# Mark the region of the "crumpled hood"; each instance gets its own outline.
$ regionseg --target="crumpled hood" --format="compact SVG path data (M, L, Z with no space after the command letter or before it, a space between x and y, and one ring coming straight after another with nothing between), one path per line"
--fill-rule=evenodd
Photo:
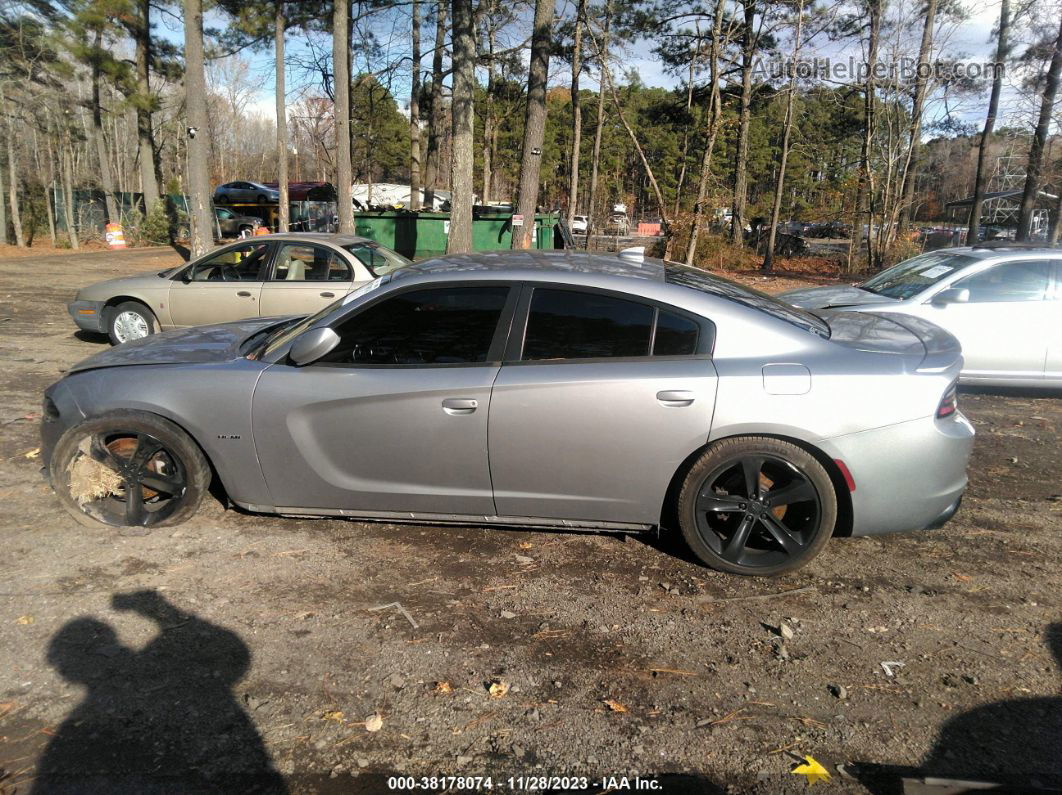
M217 325L196 327L165 332L132 341L107 349L76 364L69 372L116 366L167 364L186 364L228 361L237 357L240 343L256 332L268 326L276 324L281 318L254 318Z
M813 309L885 303L893 303L895 299L869 292L853 286L826 286L828 287L804 288L781 292L777 297L795 306L806 309Z

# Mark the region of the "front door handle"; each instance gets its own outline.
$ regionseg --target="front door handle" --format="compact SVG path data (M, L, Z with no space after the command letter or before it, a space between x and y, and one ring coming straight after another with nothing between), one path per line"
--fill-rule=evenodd
M665 390L657 393L656 398L663 405L669 407L683 407L691 405L695 400L695 396L693 392L686 390Z
M442 400L443 411L451 415L462 415L474 413L478 406L478 401L474 399L463 399L451 398Z
M326 291L320 293L320 297L327 298L334 298L335 296L336 295L332 292Z
M251 297L251 292L242 290L238 291L236 295L239 297Z

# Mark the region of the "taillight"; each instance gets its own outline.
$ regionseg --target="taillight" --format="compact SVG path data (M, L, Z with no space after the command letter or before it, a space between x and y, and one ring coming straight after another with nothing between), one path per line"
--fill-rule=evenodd
M957 412L957 380L949 385L942 398L936 412L936 418L945 418L952 415Z

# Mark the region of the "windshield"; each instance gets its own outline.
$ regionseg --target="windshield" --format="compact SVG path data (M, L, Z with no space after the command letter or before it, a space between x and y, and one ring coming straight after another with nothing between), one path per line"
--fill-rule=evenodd
M767 294L694 268L665 261L665 282L680 285L724 298L768 314L810 332L826 338L830 335L829 325L816 315L785 303Z
M279 349L306 330L313 327L316 323L329 315L340 307L345 305L380 286L383 280L377 278L331 303L316 313L301 319L295 319L277 327L266 337L262 341L253 353L248 354L248 358L259 359Z
M359 259L374 277L383 276L401 268L411 265L412 261L397 253L374 243L361 242L344 246L345 249Z
M902 300L917 294L948 276L972 263L977 262L977 258L965 255L937 251L921 255L897 264L859 285L862 289L891 298Z

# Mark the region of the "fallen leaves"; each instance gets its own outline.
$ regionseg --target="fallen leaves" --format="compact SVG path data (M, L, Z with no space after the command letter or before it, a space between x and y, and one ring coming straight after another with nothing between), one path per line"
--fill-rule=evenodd
M342 711L334 710L322 712L321 720L332 721L342 723L344 722L344 714Z
M364 725L367 732L377 732L381 730L383 726L383 717L378 713L374 713L365 719Z
M453 688L449 681L438 681L434 683L433 692L437 694L449 694L453 692Z
M503 680L499 679L492 679L488 686L488 692L491 698L498 699L505 697L509 691L509 684Z
M628 708L620 702L613 699L603 699L603 703L608 707L610 711L620 713L628 713Z
M30 625L34 623L35 619L32 615L24 615L17 618L15 623L19 625Z
M798 765L790 772L796 775L802 775L806 776L809 786L814 785L817 781L829 782L831 777L830 773L816 760L810 756L804 756L805 763Z

